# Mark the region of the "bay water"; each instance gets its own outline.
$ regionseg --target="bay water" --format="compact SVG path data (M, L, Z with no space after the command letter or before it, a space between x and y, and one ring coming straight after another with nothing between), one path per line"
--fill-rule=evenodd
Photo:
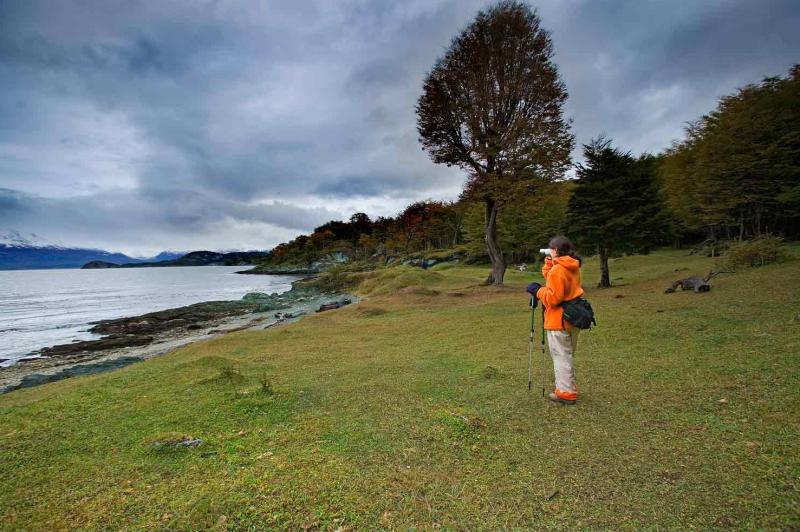
M0 359L8 359L0 365L7 366L41 348L81 340L98 338L87 331L92 321L132 316L207 301L239 299L248 292L284 292L290 290L292 282L300 277L285 275L241 275L236 273L247 266L203 266L153 268L30 270L0 271Z

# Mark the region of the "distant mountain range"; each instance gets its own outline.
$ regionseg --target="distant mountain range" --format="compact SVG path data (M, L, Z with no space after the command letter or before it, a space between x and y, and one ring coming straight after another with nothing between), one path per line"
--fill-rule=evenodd
M229 264L233 265L250 264L253 260L266 252L244 252L222 253L203 251L189 253L166 251L150 258L133 258L121 253L114 253L96 249L68 247L57 243L50 242L36 234L24 235L17 231L0 231L0 270L39 269L47 269L93 267L126 267L177 266Z
M265 257L268 253L261 251L237 252L222 253L209 251L194 251L174 259L159 261L116 263L104 260L95 260L82 265L82 269L125 268L158 267L201 266L223 265L228 266L248 265L253 264L254 260Z

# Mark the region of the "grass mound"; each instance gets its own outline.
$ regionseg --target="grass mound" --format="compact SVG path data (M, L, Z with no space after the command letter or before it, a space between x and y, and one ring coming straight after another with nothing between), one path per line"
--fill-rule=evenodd
M444 278L440 273L409 266L396 266L377 270L373 276L362 281L358 289L359 294L370 296L384 295L395 293L412 286L416 290L432 290L433 286L439 285Z

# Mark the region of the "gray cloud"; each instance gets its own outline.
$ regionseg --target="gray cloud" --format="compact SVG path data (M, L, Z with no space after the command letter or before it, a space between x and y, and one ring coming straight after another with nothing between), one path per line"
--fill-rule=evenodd
M51 239L147 253L157 247L192 248L266 247L326 221L360 209L374 215L390 215L417 198L455 198L464 180L460 171L431 164L416 139L414 105L424 76L452 39L487 2L474 0L235 2L159 2L6 0L0 4L0 183L0 228L35 231ZM783 74L798 57L800 8L791 0L693 2L550 0L537 4L544 26L553 32L557 62L571 95L566 107L580 144L603 132L633 151L659 151L680 135L684 123L710 110L718 97L766 75Z
M220 243L216 248L264 249L275 245L301 232L305 232L329 220L345 217L343 213L322 207L303 207L277 200L260 203L247 204L189 191L154 191L125 193L105 192L89 196L58 198L46 198L7 189L0 189L0 227L10 227L20 223L29 232L44 234L56 227L70 238L68 243L81 246L119 249L136 254L146 255L162 249L189 250L209 247L203 244L209 234L217 235ZM224 242L235 242L236 246L228 246Z
M541 12L546 25L552 29L558 62L570 94L566 110L575 119L574 127L579 144L604 132L634 152L657 152L668 146L671 140L681 137L684 124L712 110L718 98L748 83L760 81L764 76L785 74L800 56L800 34L794 28L800 27L800 5L791 0L689 2L618 0L614 2L564 2L562 8L546 3Z

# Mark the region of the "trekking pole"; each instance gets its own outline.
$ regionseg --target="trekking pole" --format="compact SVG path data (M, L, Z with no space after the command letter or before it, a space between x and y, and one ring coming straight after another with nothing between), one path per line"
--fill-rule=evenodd
M542 306L542 338L541 342L542 362L542 397L545 397L547 360L545 353L545 309L543 304Z
M529 340L529 349L528 372L528 389L530 392L532 385L532 355L534 339L534 322L535 308L533 305L533 296L530 301L531 311L531 322Z

